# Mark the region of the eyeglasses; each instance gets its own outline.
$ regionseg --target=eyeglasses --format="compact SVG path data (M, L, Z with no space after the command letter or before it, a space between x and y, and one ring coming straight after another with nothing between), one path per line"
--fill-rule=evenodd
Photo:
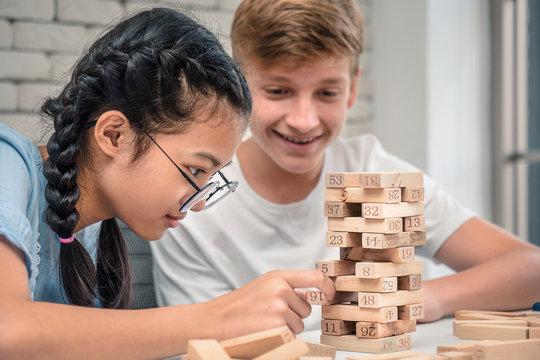
M228 180L220 170L216 173L222 178L215 181L211 181L201 188L191 179L189 175L178 166L156 141L144 129L143 131L150 139L172 163L186 180L196 191L180 208L180 212L182 213L186 212L203 200L205 200L205 208L208 208L212 206L227 195L235 191L238 185L238 182Z

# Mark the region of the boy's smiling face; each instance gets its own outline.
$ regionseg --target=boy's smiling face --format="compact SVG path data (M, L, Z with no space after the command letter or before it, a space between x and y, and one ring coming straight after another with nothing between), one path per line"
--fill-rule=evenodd
M347 57L314 61L298 67L275 66L267 67L251 63L246 71L254 101L254 106L250 124L253 138L258 145L279 167L288 172L298 174L307 173L322 165L324 150L338 135L345 121L348 109L355 103L357 93L359 72L351 73L351 60Z

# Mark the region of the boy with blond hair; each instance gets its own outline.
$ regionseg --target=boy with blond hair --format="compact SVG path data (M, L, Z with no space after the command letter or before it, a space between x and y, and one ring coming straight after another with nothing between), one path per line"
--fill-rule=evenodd
M236 11L231 33L233 54L244 68L254 100L254 108L250 123L252 136L241 144L232 165L224 171L227 178L237 180L240 184L236 192L220 205L193 216L179 227L168 232L163 240L152 244L157 297L161 305L206 301L237 288L272 269L281 268L313 268L316 260L339 257L335 248L326 248L324 240L326 224L323 215L324 172L367 172L416 170L413 166L387 152L373 135L364 135L346 140L337 137L345 121L347 112L354 104L361 81L358 61L363 49L362 17L355 0L244 0ZM540 296L540 252L538 248L519 239L477 216L457 202L426 176L425 181L425 213L428 241L417 253L446 264L456 270L456 274L424 282L426 321L436 320L459 309L493 309L508 310L530 307ZM312 331L319 326L320 316L314 315L305 324Z

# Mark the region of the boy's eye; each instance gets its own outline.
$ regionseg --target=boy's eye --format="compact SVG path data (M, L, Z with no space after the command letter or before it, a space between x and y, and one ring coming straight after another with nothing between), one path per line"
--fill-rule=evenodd
M267 93L268 94L274 96L282 96L287 94L288 92L287 90L283 88L271 87L270 88L266 88L265 90Z
M333 98L338 96L339 94L339 92L334 90L322 90L318 92L320 93L319 94L324 97Z
M190 172L194 177L198 177L204 174L205 172L204 170L199 168L193 167L189 167Z

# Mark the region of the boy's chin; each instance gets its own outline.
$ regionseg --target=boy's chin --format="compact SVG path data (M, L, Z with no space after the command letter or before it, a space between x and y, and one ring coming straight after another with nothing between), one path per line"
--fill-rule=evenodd
M322 162L319 159L322 157L318 156L314 158L311 157L307 158L281 158L276 161L279 167L287 172L292 174L301 175L310 173L316 169L320 171L319 167L322 166Z

